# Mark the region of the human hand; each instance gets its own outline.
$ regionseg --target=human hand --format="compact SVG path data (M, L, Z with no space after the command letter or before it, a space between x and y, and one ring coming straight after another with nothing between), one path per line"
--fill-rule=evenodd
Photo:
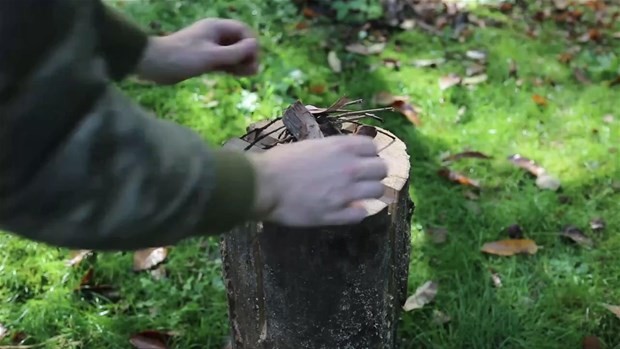
M309 140L277 146L263 153L250 155L257 171L257 182L256 215L259 219L289 226L303 227L353 224L361 222L369 213L357 202L361 200L383 197L385 189L381 182L387 175L387 166L384 160L377 156L377 148L370 137L351 135L344 135Z
M258 70L258 41L250 28L241 22L235 20L208 18L199 21L170 35L150 38L143 58L138 67L137 72L141 78L163 84L173 84L208 72L219 71L242 76L255 74Z

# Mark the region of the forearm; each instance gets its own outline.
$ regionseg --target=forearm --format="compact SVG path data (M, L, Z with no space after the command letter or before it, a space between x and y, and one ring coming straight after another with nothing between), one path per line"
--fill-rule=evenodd
M73 2L56 0L61 5L75 4L65 17L56 19L72 22L71 30L59 34L60 41L42 53L47 59L24 69L28 72L18 78L12 73L10 60L0 60L0 228L37 241L72 248L124 250L171 244L189 236L222 232L249 217L254 200L254 173L249 161L242 155L208 148L196 133L173 123L155 118L115 90L110 84L111 78L101 51L96 49L98 33L92 26L92 7L84 0ZM4 44L14 29L24 24L14 21L0 23L0 42ZM40 45L34 40L23 45ZM19 49L19 42L15 43L10 49ZM41 15L42 27L48 24Z

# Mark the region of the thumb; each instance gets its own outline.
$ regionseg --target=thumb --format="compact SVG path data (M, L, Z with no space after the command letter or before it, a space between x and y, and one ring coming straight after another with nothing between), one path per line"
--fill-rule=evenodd
M224 46L218 46L212 53L212 57L214 64L218 68L237 65L256 55L258 50L258 41L254 38L245 38L233 44Z

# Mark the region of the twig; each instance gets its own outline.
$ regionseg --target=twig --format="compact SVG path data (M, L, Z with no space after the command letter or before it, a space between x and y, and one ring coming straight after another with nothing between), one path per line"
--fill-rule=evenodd
M379 108L366 110L358 111L352 111L332 116L329 117L332 118L342 118L347 116L351 116L362 115L368 113L382 111L393 110L393 108L391 107L385 107L383 108Z

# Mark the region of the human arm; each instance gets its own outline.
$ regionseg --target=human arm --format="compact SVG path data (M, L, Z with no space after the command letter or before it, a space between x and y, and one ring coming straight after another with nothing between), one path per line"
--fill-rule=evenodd
M125 250L173 244L186 237L222 232L252 216L255 190L255 171L249 159L242 154L208 148L199 136L189 129L155 117L122 95L111 83L134 71L143 56L148 40L139 29L117 18L111 20L101 2L94 0L5 0L0 6L0 228L37 241L70 248ZM128 41L113 41L115 37Z

